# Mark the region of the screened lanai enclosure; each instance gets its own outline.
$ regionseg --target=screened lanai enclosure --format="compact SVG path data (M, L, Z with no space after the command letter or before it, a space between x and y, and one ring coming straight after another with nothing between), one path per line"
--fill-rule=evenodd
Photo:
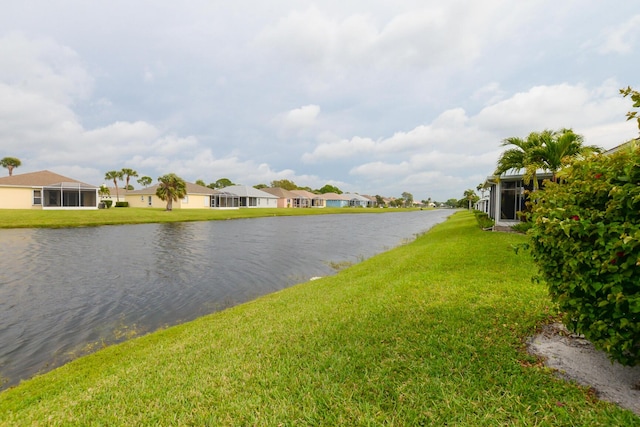
M483 208L491 218L495 220L497 225L502 222L506 224L521 221L523 213L528 209L526 204L533 190L533 182L525 184L522 175L517 176L505 176L498 179L495 177L491 177L487 180L490 190L488 205ZM538 173L538 188L543 188L545 179L550 179L552 175L545 173Z
M216 194L211 196L211 207L214 208L227 209L240 208L240 197L236 195L226 192L217 192Z
M55 209L56 208L97 208L98 204L98 187L92 186L76 182L64 182L43 187L41 198L43 208ZM37 194L34 194L34 199L37 199Z

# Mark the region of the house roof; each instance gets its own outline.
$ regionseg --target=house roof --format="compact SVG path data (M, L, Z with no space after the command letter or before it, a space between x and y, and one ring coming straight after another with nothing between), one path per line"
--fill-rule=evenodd
M296 199L303 198L303 196L301 196L291 191L278 187L268 187L266 188L262 188L261 191L266 192L279 198L285 198Z
M60 175L47 170L15 175L0 178L0 186L33 187L56 186L66 186L63 184L68 184L72 183L76 186L79 186L87 188L97 188L96 186L84 183L75 179Z
M524 179L524 174L504 174L500 176L492 175L486 177L485 183L490 183L488 184L494 183L498 181L505 181L520 180ZM539 171L535 173L538 179L545 179L552 178L553 174L551 172Z
M221 191L229 193L236 195L240 197L253 197L262 198L277 199L278 197L263 191L257 189L253 187L240 185L235 185L222 188Z
M351 198L343 195L342 194L332 193L327 193L323 194L318 195L323 199L328 200L340 200L347 201L351 200Z
M371 202L371 199L361 195L353 193L345 193L342 195L349 198L349 200L356 200L367 203Z
M321 195L315 194L306 190L291 190L291 192L301 197L305 197L311 199L322 199Z
M203 195L213 195L221 193L216 190L196 184L188 182L185 182L186 186L187 194L196 195L198 194ZM155 195L159 184L155 184L155 185L138 190L129 190L122 194L131 195Z
M607 154L611 154L621 150L622 149L626 147L631 146L635 143L636 144L640 142L640 138L637 138L623 143L610 149L605 151L604 153Z

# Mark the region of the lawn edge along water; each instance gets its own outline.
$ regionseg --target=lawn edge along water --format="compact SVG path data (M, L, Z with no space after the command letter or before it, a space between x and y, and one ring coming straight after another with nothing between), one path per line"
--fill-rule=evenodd
M359 214L364 213L375 214L392 212L415 211L417 208L377 208L325 208L319 209L311 208L307 209L295 208L249 208L225 210L211 209L179 209L168 211L158 208L112 208L110 209L82 210L27 210L0 209L0 229L7 228L56 228L155 223L202 221L240 219L273 216L292 216L338 214Z
M470 212L457 213L413 242L368 259L331 277L302 284L202 318L101 350L0 393L0 424L7 425L381 425L640 425L640 419L630 412L594 398L588 389L560 380L524 350L524 342L539 325L555 313L543 285L531 283L532 264L528 254L516 254L512 246L524 242L524 235L482 232Z

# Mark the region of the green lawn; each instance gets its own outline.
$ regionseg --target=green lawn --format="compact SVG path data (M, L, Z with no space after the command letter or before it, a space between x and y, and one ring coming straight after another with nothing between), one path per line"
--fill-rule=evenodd
M22 210L0 209L0 228L76 227L121 224L177 222L219 220L273 216L364 213L377 213L406 211L415 209L332 208L312 209L259 208L253 209L248 208L232 210L185 209L177 209L169 212L159 208L109 208L111 209L89 210Z
M640 418L614 405L596 400L588 390L558 379L524 350L524 340L555 313L543 286L531 283L532 264L527 254L516 254L511 246L525 241L522 235L481 232L472 214L463 211L409 244L374 257L330 277L293 287L224 311L101 350L0 393L0 423L6 425L260 425L271 426L326 425L378 425L401 426L461 425L476 426L517 425L625 426L640 425Z

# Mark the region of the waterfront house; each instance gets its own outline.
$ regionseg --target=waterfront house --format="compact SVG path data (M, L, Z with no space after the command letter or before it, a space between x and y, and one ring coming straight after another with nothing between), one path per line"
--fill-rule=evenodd
M369 198L353 193L344 193L343 196L348 198L349 200L349 206L354 207L371 207L373 206L372 202Z
M98 186L87 184L71 178L63 176L47 170L35 172L20 174L0 178L0 209L79 209L98 209Z
M291 192L301 197L301 201L307 205L302 207L321 208L325 208L325 200L319 194L315 194L306 190L291 190Z
M495 176L488 176L485 182L485 187L489 189L489 195L481 199L475 206L476 209L486 212L495 223L496 227L509 227L521 222L521 213L525 211L529 194L533 189L533 181L525 185L523 175L519 174L506 174L499 177ZM552 173L539 171L537 174L538 185L541 189L544 180L552 179Z
M121 202L126 201L125 194L126 196L127 190L122 187L118 187L117 192L115 187L109 187L105 187L109 190L109 194L105 195L99 194L100 202L103 202L107 200L111 200L114 206L116 202Z
M260 189L262 191L270 194L274 196L278 197L277 202L277 208L294 208L309 207L309 199L303 196L297 194L285 189L277 187L268 187Z
M341 194L333 193L327 193L319 195L325 200L325 207L337 207L341 208L344 207L348 207L350 202L350 198L345 196Z
M250 186L238 185L231 186L225 187L220 191L238 197L239 203L239 207L256 208L276 208L277 206L278 197Z
M173 209L207 209L213 207L216 201L215 197L220 196L219 192L213 189L189 182L186 182L186 193L185 197L173 203ZM156 194L158 184L139 190L130 190L125 192L124 198L128 203L130 207L151 207L162 208L166 207L166 201L161 200ZM226 199L223 194L223 199Z

